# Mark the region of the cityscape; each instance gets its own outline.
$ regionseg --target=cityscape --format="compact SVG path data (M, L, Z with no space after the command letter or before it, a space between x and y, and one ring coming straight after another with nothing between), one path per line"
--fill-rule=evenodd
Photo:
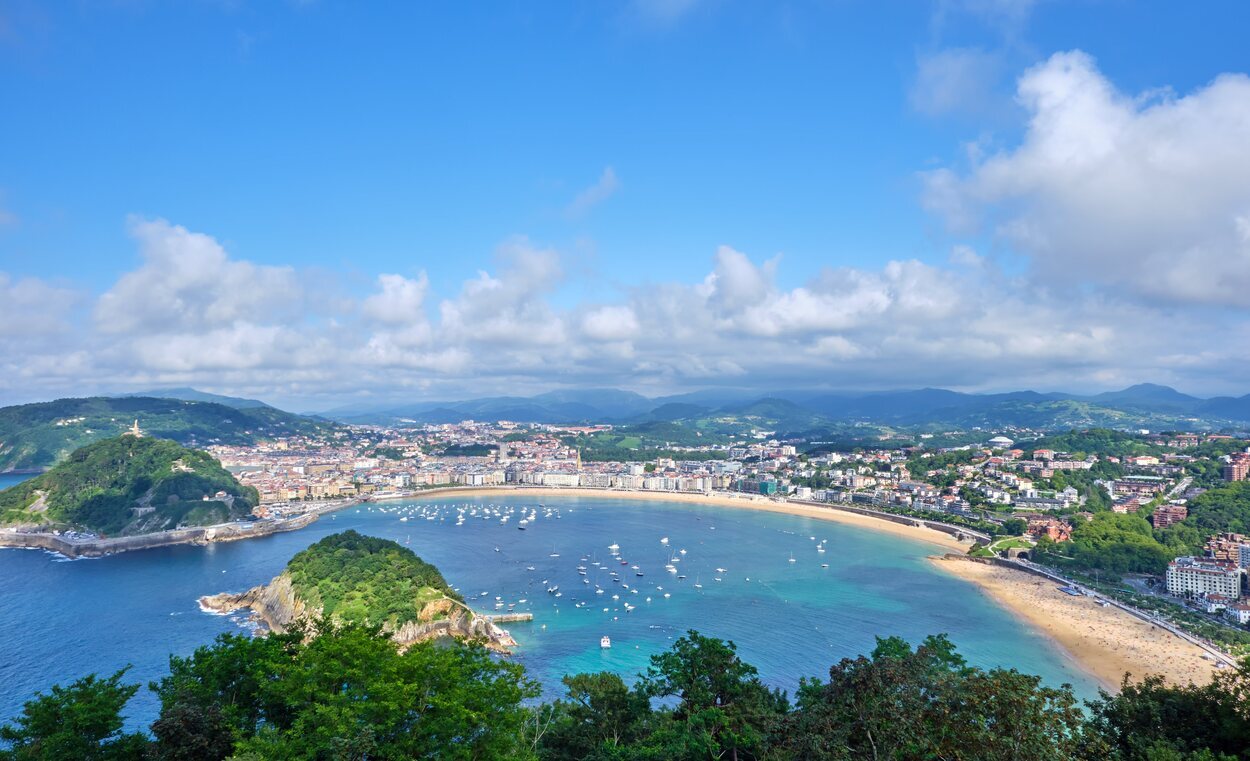
M1249 4L1064 0L652 0L372 4L338 0L0 0L0 447L0 761L1247 761L1250 750L1250 107Z

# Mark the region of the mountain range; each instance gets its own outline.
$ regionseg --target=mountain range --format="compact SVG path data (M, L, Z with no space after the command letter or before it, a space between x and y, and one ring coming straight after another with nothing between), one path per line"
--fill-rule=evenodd
M926 425L1047 428L1104 425L1115 427L1172 425L1219 427L1250 422L1250 396L1199 398L1157 384L1138 384L1121 390L1091 395L1029 391L977 394L930 388L915 390L868 392L840 392L797 390L765 393L731 390L712 390L652 398L619 389L562 390L528 397L505 396L366 408L352 407L329 410L323 416L345 423L451 423L471 419L555 424L596 422L625 423L693 420L711 417L757 418L762 422L789 428L804 428L835 423L864 423L899 426Z

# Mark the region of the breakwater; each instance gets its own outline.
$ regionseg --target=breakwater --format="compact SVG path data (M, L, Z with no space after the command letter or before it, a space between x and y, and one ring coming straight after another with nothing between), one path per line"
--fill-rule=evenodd
M317 520L318 514L308 513L288 519L265 519L248 522L238 522L173 530L133 536L105 538L81 539L56 533L13 530L0 532L0 548L44 549L70 558L98 557L124 552L185 544L202 545L219 542L228 542L264 536L300 529Z

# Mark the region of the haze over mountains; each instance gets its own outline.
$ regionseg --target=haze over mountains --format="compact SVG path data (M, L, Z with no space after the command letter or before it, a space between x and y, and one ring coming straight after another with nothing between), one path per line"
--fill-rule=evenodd
M989 394L972 394L933 388L876 392L790 390L765 393L729 390L710 390L653 398L617 389L560 390L528 397L488 397L458 401L435 401L373 407L342 407L322 413L328 418L347 423L448 423L469 419L545 423L678 421L716 415L749 416L800 427L829 422L861 422L891 425L984 425L1044 427L1090 425L1135 425L1186 421L1212 426L1250 421L1250 396L1199 398L1156 384L1140 384L1117 391L1089 395L1024 391Z

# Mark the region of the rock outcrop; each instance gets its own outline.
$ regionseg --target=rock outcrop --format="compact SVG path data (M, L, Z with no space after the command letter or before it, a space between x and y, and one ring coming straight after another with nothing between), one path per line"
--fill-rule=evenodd
M480 643L497 652L508 652L517 644L507 631L499 627L488 617L477 613L464 604L449 598L441 598L425 605L418 615L418 620L405 622L396 628L383 627L402 648L430 639L448 637ZM296 594L289 574L284 572L265 585L257 586L240 594L224 593L199 598L199 603L206 611L225 614L247 609L269 631L284 633L295 621L318 618L323 610L309 606Z

